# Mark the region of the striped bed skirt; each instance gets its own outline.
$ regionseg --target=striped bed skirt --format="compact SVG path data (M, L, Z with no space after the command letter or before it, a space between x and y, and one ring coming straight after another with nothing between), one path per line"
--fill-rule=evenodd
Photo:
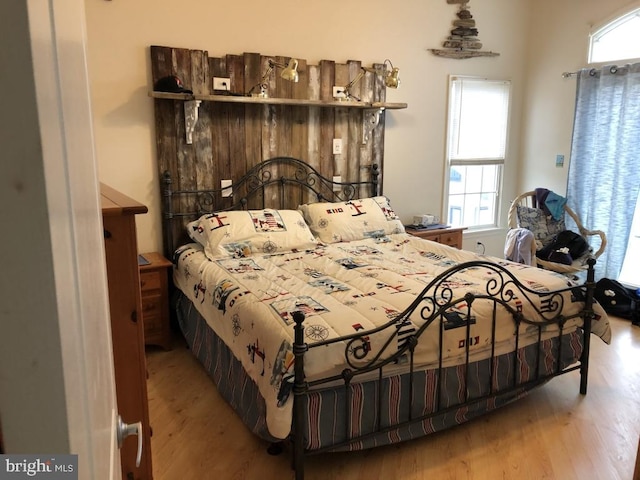
M469 364L396 375L368 381L309 391L302 399L306 413L302 433L306 451L341 451L366 449L400 442L420 437L464 423L524 396L533 388L546 382L550 376L577 362L582 354L583 332L579 330L537 344L522 347L517 351ZM256 385L221 339L216 335L189 300L177 290L174 302L179 325L190 348L213 380L219 392L253 433L269 442L282 441L270 435L265 420L265 402Z

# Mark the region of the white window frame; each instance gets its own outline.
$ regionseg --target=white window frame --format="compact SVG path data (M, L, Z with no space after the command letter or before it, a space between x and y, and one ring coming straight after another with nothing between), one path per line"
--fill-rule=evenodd
M494 208L492 222L483 224L471 225L461 225L473 230L482 230L500 227L499 222L500 208L503 191L504 167L507 162L509 131L512 97L512 80L501 78L491 78L476 76L450 75L448 87L446 143L445 164L445 173L443 193L443 208L442 217L447 223L451 224L449 199L451 171L455 166L484 165L498 165L496 185L496 197L493 204ZM505 136L504 141L504 153L502 157L454 159L450 147L455 128L452 121L450 111L452 99L452 90L454 82L459 79L467 79L491 82L499 82L508 84L508 89Z
M631 20L633 20L637 23L640 18L640 2L636 2L634 6L630 10L628 6L623 10L594 27L591 31L589 35L588 55L587 62L590 64L601 64L624 60L629 61L635 61L640 60L640 40L636 34L633 41L624 45L632 45L636 47L634 52L632 52L630 57L624 55L614 58L606 58L594 59L594 50L597 43L603 38Z

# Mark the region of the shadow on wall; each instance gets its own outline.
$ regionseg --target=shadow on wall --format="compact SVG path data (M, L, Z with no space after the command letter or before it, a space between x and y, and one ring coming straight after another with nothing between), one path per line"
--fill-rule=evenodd
M105 126L114 127L149 126L153 119L153 99L148 95L149 87L145 86L141 86L133 92L127 101L106 112L100 117Z

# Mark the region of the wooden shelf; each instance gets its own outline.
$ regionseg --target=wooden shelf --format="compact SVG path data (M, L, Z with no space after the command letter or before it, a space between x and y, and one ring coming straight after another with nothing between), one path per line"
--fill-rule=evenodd
M340 108L355 108L362 110L362 144L366 144L373 129L378 125L380 114L387 109L403 109L408 107L406 103L369 102L349 101L330 101L278 98L269 98L234 95L210 95L175 93L150 91L148 96L158 99L183 101L185 113L185 132L187 145L192 143L192 136L198 117L198 109L201 102L211 102L270 105L283 105L309 107Z
M268 98L234 95L210 95L192 94L170 93L152 91L148 93L150 97L159 99L180 100L187 101L192 100L233 103L253 104L287 105L313 107L311 106L339 108L380 109L404 109L408 107L407 103L371 102L345 101L329 101L298 99L276 98Z

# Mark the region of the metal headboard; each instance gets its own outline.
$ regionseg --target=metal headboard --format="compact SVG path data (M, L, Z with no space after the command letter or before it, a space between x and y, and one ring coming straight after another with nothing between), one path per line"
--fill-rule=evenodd
M204 214L219 211L272 208L281 209L295 209L301 204L322 201L347 201L379 194L379 169L376 163L367 168L367 179L362 181L336 182L324 176L308 163L292 157L274 157L252 167L240 179L232 179L231 196L227 188L174 189L174 180L169 171L165 171L161 178L164 254L170 259L177 247L190 241L186 229L187 224ZM213 183L221 180L212 178Z

